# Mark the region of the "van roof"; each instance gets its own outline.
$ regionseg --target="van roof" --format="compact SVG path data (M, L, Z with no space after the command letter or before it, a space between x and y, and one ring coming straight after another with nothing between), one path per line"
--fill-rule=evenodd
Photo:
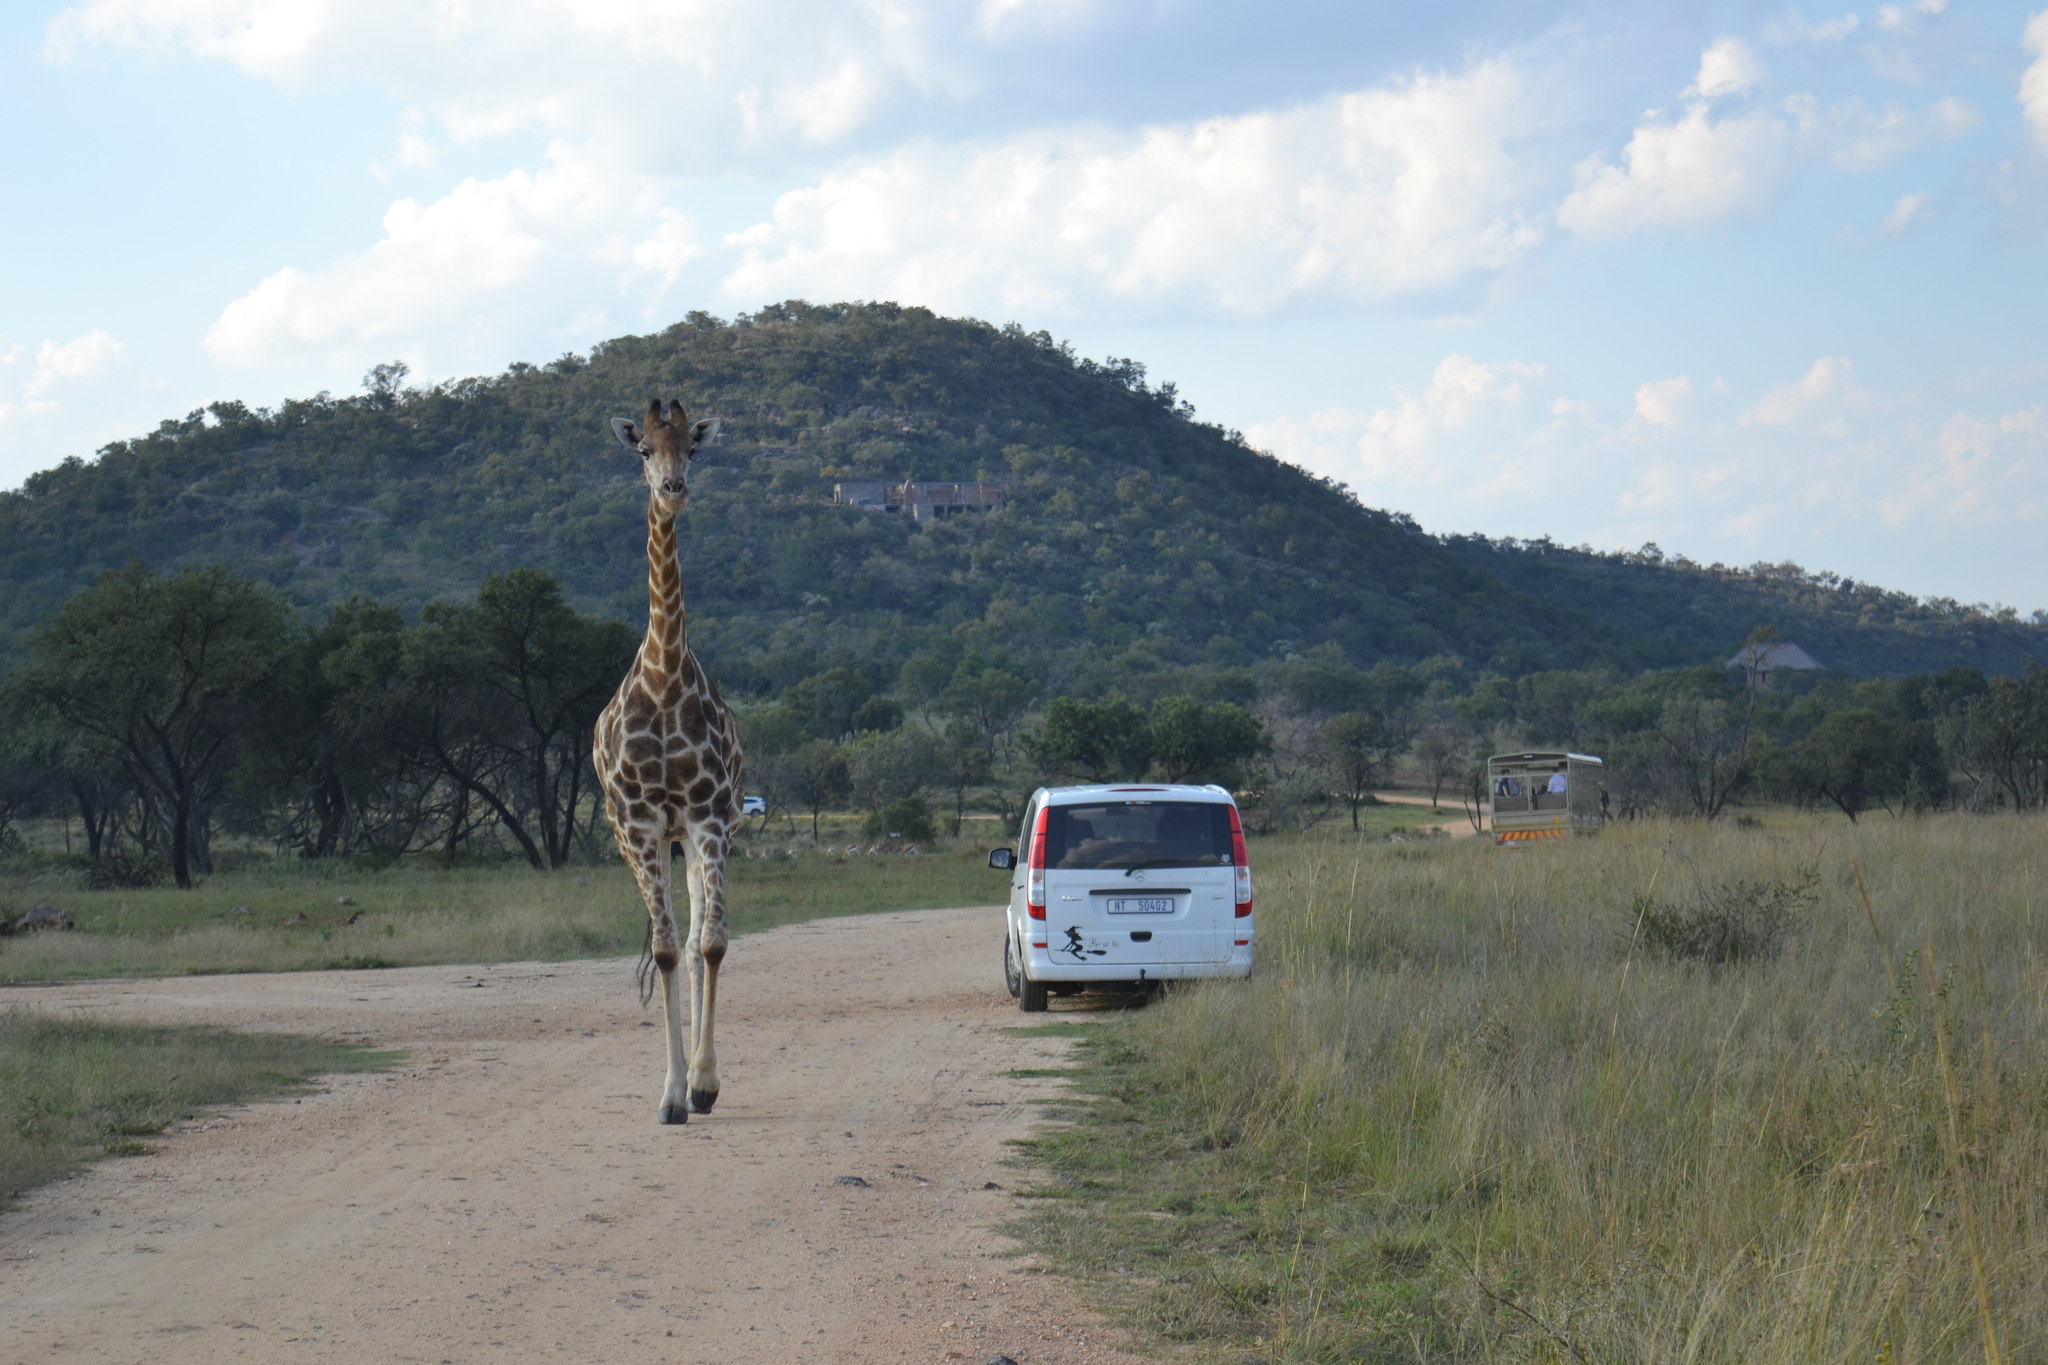
M1214 784L1202 785L1162 783L1120 783L1040 788L1050 804L1064 805L1105 798L1190 800L1234 804L1234 799L1227 789Z

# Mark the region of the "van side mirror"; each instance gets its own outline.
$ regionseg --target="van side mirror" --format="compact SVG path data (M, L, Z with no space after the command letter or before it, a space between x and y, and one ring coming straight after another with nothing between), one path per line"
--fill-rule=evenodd
M1006 847L996 849L991 851L988 858L988 865L993 869L1005 871L1013 870L1016 865L1016 855L1012 849Z

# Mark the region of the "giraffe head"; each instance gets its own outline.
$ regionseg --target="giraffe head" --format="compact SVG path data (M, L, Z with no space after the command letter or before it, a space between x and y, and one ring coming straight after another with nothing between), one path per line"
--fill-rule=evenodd
M644 475L654 501L667 511L679 511L688 501L688 468L695 451L716 433L718 422L708 419L691 424L680 400L670 403L666 419L660 399L650 400L643 430L627 419L614 419L611 426L619 443L642 459Z

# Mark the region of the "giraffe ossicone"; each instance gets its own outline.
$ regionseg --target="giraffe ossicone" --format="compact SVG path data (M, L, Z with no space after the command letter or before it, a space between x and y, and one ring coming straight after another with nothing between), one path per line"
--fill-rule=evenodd
M714 420L691 423L679 399L667 408L651 399L643 426L617 418L611 426L617 441L640 459L649 492L647 538L649 613L647 633L617 692L596 723L593 756L618 849L633 871L651 920L649 950L664 1001L668 1070L658 1117L662 1123L686 1123L690 1108L708 1114L720 1093L713 1038L717 976L728 946L723 880L732 832L740 818L742 751L734 716L688 647L675 521L687 503L689 461L718 431ZM686 933L677 916L671 844L682 849L689 918ZM680 966L688 976L689 998L686 1016L676 976Z

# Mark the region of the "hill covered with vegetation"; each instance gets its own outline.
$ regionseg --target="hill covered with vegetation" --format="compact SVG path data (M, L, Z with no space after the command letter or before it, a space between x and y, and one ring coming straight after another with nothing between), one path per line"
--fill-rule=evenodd
M697 463L683 551L695 642L731 692L770 696L836 660L891 685L905 659L945 638L1004 648L1056 693L1157 692L1145 679L1195 666L1240 667L1334 643L1354 664L1438 662L1466 676L1605 668L1620 674L1719 660L1766 621L1831 665L1864 676L1967 666L2010 674L2048 642L2042 623L1910 598L1790 569L1728 570L1645 554L1612 556L1537 544L1435 537L1208 424L1133 361L1089 362L1046 336L884 304L819 307L791 302L725 323L699 312L657 335L626 337L538 366L416 390L389 367L362 397L319 396L260 412L230 400L40 473L0 499L0 665L22 658L28 632L100 573L138 558L158 568L213 562L272 586L314 619L353 593L374 597L414 616L428 600L468 600L485 577L525 566L550 571L579 610L637 621L644 610L641 550L644 491L636 465L611 443L605 424L661 393L724 425ZM1006 506L929 523L829 504L834 481L905 478L1003 481Z

